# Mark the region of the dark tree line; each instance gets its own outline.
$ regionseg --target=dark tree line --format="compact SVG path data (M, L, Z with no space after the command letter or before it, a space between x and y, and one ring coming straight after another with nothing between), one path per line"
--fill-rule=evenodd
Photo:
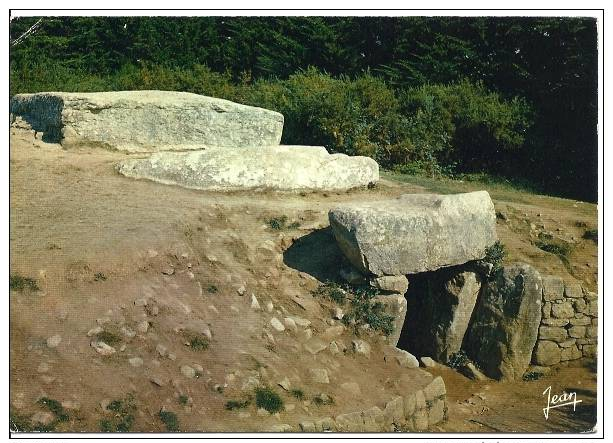
M204 17L182 18L156 17L66 17L43 19L37 30L11 49L12 93L36 88L28 76L43 66L59 66L72 75L112 76L126 67L156 66L181 69L201 65L224 75L235 83L252 82L261 79L282 81L311 66L333 77L346 76L353 79L365 74L380 78L396 91L436 84L444 85L464 81L480 84L504 99L524 98L532 110L532 124L527 127L521 150L499 159L505 166L494 167L495 162L482 161L484 171L527 179L546 192L595 201L597 189L597 43L596 22L593 18L451 17ZM469 133L455 132L456 143L494 143L485 132L471 129ZM15 40L39 19L19 17L11 22L10 39Z

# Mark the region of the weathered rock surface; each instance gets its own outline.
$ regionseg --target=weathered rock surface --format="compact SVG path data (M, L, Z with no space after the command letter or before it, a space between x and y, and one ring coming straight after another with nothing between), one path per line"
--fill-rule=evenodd
M348 205L333 209L329 213L330 223L340 248L352 264L363 273L378 275L403 275L430 271L483 258L487 247L493 244L497 238L495 227L496 218L493 204L486 190L455 195L407 194L397 199Z
M521 378L529 364L537 338L541 319L542 281L539 273L527 264L516 263L505 267L495 279L486 284L477 304L467 335L465 343L466 352L483 370L485 374L492 378L509 380Z
M230 149L201 146L202 150L180 153L165 152L155 153L150 158L125 160L118 165L118 171L125 176L140 179L147 179L166 184L177 185L192 189L222 191L266 189L288 191L333 190L345 190L375 183L379 180L378 164L373 159L366 157L350 157L344 154L329 154L324 147L306 146L251 146L240 149Z
M97 146L132 152L153 152L161 150L179 150L202 149L203 145L239 148L246 146L258 146L279 145L284 120L282 115L273 111L238 104L230 101L183 92L157 91L121 91L116 92L82 93L48 92L33 94L18 94L12 98L10 109L12 115L21 117L51 142L60 142L66 147L84 145Z
M421 275L415 291L410 291L410 310L414 310L416 314L410 321L408 334L411 345L410 349L421 355L429 355L441 363L446 363L453 354L460 351L481 287L481 277L475 273L467 270L460 266L440 270Z

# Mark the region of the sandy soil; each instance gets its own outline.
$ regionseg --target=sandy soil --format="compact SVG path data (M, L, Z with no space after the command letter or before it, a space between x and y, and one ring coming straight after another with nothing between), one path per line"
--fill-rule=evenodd
M135 398L133 431L165 431L158 415L160 409L177 413L180 431L259 431L281 423L297 423L382 404L397 394L419 388L432 378L426 371L401 369L392 359L384 359L385 338L364 330L360 336L373 346L370 359L350 352L334 356L326 351L312 355L304 349L309 340L303 329L266 334L271 317L295 316L310 320L313 337L335 338L350 347L355 331L339 328L330 313L331 306L312 297L311 291L335 273L343 259L326 229L328 209L340 202L380 199L411 192L428 192L422 185L385 180L376 189L327 194L209 193L125 178L116 173L113 166L124 154L100 150L63 150L59 145L44 143L27 130L12 129L10 164L10 274L36 278L40 291L11 291L10 302L11 409L15 417L29 417L46 409L36 402L43 397L59 400L67 407L69 419L56 425L56 431L100 431L100 421L118 421L117 414L102 408L111 400ZM428 371L443 376L448 386L449 420L436 430L449 432L540 431L582 432L593 426L596 383L593 367L563 367L538 381L507 384L472 381L445 367ZM506 214L498 223L498 235L509 251L509 259L530 262L541 271L577 279L596 290L597 252L594 242L580 238L587 227L596 227L596 207L590 204L540 196L492 191L497 210ZM259 415L253 404L241 411L227 411L225 405L228 400L245 400L253 382L276 387L289 407L278 415ZM542 417L543 389L551 384L553 391L573 388L584 401L575 412L559 409L547 421ZM568 264L532 245L537 231L548 230L574 245ZM117 335L116 353L104 358L91 347L88 331L98 326ZM276 231L266 224L270 218L284 215L301 225L296 229ZM192 336L208 329L212 336L207 350L198 351L186 345ZM286 376L292 388L303 390L307 400L299 400L275 385ZM312 368L327 369L330 384L313 383L309 375ZM312 398L323 393L335 399L333 404L316 406ZM198 377L188 378L180 372L184 365L198 368ZM350 381L360 385L360 393L348 393L340 384ZM48 347L47 339L58 334L62 339L57 347ZM251 309L251 293L257 297L262 310ZM173 356L162 356L155 347L161 343ZM271 313L266 310L267 302L274 304ZM127 337L121 329L137 332ZM147 306L139 306L142 298L148 299ZM147 331L137 330L146 321Z

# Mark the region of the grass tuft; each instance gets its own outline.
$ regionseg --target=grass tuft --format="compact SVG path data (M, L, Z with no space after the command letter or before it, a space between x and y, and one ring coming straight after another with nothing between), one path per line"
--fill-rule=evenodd
M306 397L304 393L301 389L292 389L290 392L291 395L295 398L299 400L304 400Z
M248 399L243 401L233 400L229 400L225 405L225 409L228 410L244 409L245 408L251 404L251 401L252 400Z
M288 225L288 218L285 214L281 216L271 218L266 221L269 227L274 230L280 230L289 229L287 230L297 229L301 224L297 222L293 222Z

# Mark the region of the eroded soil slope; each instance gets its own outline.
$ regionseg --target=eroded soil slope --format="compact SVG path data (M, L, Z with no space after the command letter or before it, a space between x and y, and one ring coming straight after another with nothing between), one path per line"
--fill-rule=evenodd
M292 424L383 404L397 394L422 387L433 377L424 371L404 369L392 358L386 358L386 338L372 331L347 328L333 318L333 304L311 295L321 282L335 277L344 260L327 229L327 210L339 202L379 199L411 192L428 192L424 186L385 180L375 189L338 194L208 193L124 178L115 172L114 165L124 154L100 150L63 150L59 145L44 143L27 130L13 129L10 151L10 256L11 274L33 279L40 290L11 290L10 298L11 408L14 420L29 426L33 413L40 422L50 421L56 431L87 431L116 430L124 424L132 431L164 431L176 427L182 431L262 431L284 423ZM492 193L497 209L503 213L497 230L511 257L532 263L541 271L579 279L595 290L596 243L581 236L585 230L596 225L596 207L588 204L521 194L508 197ZM581 380L587 412L556 421L555 430L588 430L595 399L595 375L591 367L563 368L536 382L522 382L504 386L491 381L488 394L483 382L471 381L448 369L428 370L448 381L450 420L438 429L446 431L495 431L498 411L505 409L504 423L523 422L528 410L535 421L531 432L547 430L553 420L541 421L543 382L560 391L567 380ZM282 397L286 408L276 415L256 411L252 396L255 385L272 386ZM566 262L532 244L544 230L573 243ZM102 336L117 352L107 356L97 352L90 344ZM370 356L351 352L353 339L365 339L372 347ZM509 391L527 403L510 415L506 406ZM41 398L61 402L67 416L58 417ZM335 354L317 347L333 340L348 351ZM270 325L271 318L296 320L279 332ZM315 382L312 369L326 369L330 383ZM270 226L270 219L288 217L280 230ZM248 402L247 407L228 410L228 401ZM479 407L463 404L481 392ZM276 385L287 378L286 389ZM252 293L261 308L253 306Z

